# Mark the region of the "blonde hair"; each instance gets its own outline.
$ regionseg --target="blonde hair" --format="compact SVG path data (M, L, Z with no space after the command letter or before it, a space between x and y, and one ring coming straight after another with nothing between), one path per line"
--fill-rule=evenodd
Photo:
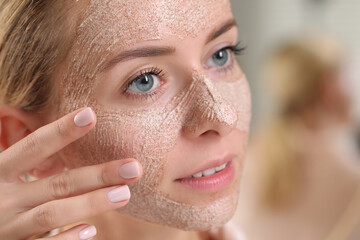
M280 207L287 203L294 197L301 184L301 179L300 160L301 156L297 149L297 145L296 141L297 137L293 131L294 125L294 121L302 110L315 103L321 89L321 81L324 81L323 75L338 69L342 61L343 48L339 42L330 37L315 35L310 35L306 37L300 37L282 44L269 56L267 60L266 79L274 96L278 101L280 108L276 116L265 132L262 136L261 142L262 150L260 159L261 163L261 168L260 172L262 181L263 192L262 199L266 206L273 208Z
M67 3L70 1L28 0L13 0L9 1L1 1L0 6L0 105L8 105L30 111L38 111L46 107L49 103L56 95L53 90L55 84L50 80L57 67L66 56L72 44L72 40L74 35L76 21L74 18L77 14L69 14L73 4Z
M331 37L322 35L306 35L302 37L298 37L283 43L276 48L267 60L266 69L266 80L273 94L281 108L280 111L294 110L301 108L313 103L319 92L320 83L323 79L323 75L338 69L343 59L343 47L338 41Z

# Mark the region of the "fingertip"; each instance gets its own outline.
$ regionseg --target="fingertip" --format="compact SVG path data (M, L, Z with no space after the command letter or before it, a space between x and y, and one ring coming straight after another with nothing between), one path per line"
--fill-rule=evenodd
M96 122L96 115L94 111L93 111L91 107L86 107L86 108L77 113L74 118L74 122L76 126L82 128L91 125L91 124Z
M131 179L139 177L142 175L142 167L140 163L136 160L132 160L120 166L119 170L118 171L119 175L124 179Z
M112 203L125 203L127 204L131 196L131 193L129 188L127 185L123 185L123 186L116 187L111 189L107 194L107 196L108 200Z
M92 225L88 225L79 232L79 238L82 240L88 240L94 237L97 233L96 227Z

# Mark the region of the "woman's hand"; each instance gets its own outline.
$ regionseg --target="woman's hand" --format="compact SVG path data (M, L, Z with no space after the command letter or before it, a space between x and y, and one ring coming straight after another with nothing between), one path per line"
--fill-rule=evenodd
M23 139L13 145L0 154L0 239L9 240L27 239L39 234L86 219L112 209L120 208L127 204L130 197L130 193L127 184L138 180L142 173L142 166L135 159L128 159L109 162L103 164L79 168L63 172L59 174L31 182L23 182L20 177L67 145L88 133L96 125L96 118L94 113L89 107L80 111L71 113L52 123L40 128ZM79 225L50 239L89 239L97 232L93 226L84 225Z

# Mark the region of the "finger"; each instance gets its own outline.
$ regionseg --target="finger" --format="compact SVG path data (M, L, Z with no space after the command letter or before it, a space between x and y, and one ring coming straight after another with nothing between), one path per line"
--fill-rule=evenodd
M65 240L63 239L70 240L88 240L92 238L96 235L97 231L95 227L96 226L83 225L79 225L61 233L55 236L50 237L41 239L36 239L39 240Z
M77 222L87 219L113 209L122 207L128 203L130 196L128 185L117 187L111 187L98 190L75 197L52 201L39 206L28 211L20 214L17 217L17 226L13 226L14 231L19 228L18 226L22 225L22 231L18 235L32 236L38 233L45 232Z
M28 171L45 159L57 152L67 145L83 136L91 130L95 125L96 121L96 117L93 111L89 108L85 108L71 113L63 117L56 121L42 127L25 137L0 154L0 178L7 180L11 180L15 179L20 175Z
M19 202L19 206L25 206L25 208L31 208L53 200L71 197L93 191L105 187L119 185L126 185L138 180L142 174L142 168L140 163L133 159L126 159L124 160L119 160L97 165L84 167L75 169L47 178L36 181L17 185L17 197L20 201L24 201L26 198L26 204Z

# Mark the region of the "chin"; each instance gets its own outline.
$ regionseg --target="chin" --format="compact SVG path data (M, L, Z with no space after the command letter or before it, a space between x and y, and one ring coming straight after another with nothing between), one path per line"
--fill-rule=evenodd
M235 212L238 200L239 190L238 188L229 194L203 203L193 204L178 202L169 198L169 197L162 193L154 191L148 188L134 184L134 186L130 186L132 196L129 203L124 207L118 210L120 212L145 221L152 223L188 231L204 231L223 226L226 223L232 218Z

